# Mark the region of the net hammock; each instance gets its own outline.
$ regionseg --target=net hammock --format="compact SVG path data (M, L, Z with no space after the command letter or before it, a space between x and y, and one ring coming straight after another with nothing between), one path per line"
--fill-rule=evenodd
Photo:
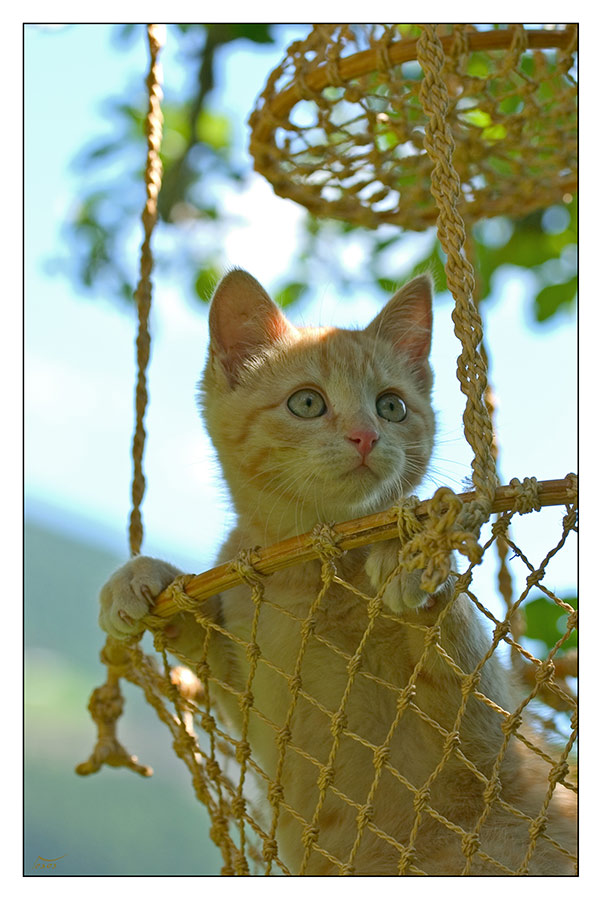
M577 26L538 31L518 25L479 30L474 26L315 25L306 40L295 42L269 80L252 116L251 150L257 166L277 191L314 212L373 228L384 221L417 231L434 224L445 255L448 286L454 298L453 324L462 346L456 374L465 397L464 432L472 451L473 491L461 494L440 487L431 499L403 498L391 510L345 523L317 525L312 532L264 549L254 548L203 574L181 576L160 596L145 623L154 636L156 655L146 655L138 643L108 639L101 655L108 669L107 682L93 692L89 706L99 737L90 759L76 768L84 776L106 765L128 767L144 776L152 773L119 743L115 729L123 708L120 678L137 685L173 737L174 750L190 770L195 795L211 814L211 837L223 855L222 875L307 874L317 858L332 874L353 875L362 840L371 839L377 851L393 856L398 874L423 874L420 830L432 822L461 856L460 874L527 874L537 848L548 844L577 871L574 852L546 833L550 803L558 785L576 793L577 706L571 683L577 673L575 652L562 652L577 626L577 612L546 584L546 571L577 529L577 478L572 474L550 481L516 478L500 486L480 314L474 298L474 274L466 252L465 224L499 214L516 215L560 201L576 187L576 86L573 73ZM364 595L345 578L341 563L347 550L399 537L401 570L425 569L433 585L447 577L451 550L459 560L454 598L465 592L489 626L491 644L473 671L466 672L439 641L454 600L427 620L388 612L382 601L386 584L373 596ZM140 319L130 549L135 556L142 545L141 503L144 492L142 465L152 259L150 247L160 181L161 120L158 57L163 39L160 26L149 26L147 202L143 214L144 237L137 300ZM321 586L302 616L280 608L298 634L298 656L285 664L264 654L260 643L262 612L277 605L264 594L270 574L317 559ZM391 684L367 666L365 651L372 633L389 620L419 637L423 648L408 684ZM511 739L546 770L548 784L537 815L529 816L499 795L499 775ZM390 755L392 737L410 716L439 736L441 756L422 785L409 782ZM482 785L482 803L470 828L444 815L433 798L437 777L451 759ZM465 753L459 735L467 704L476 702L499 716L504 737L496 757L483 773ZM522 608L536 589L565 617L555 645L538 659L525 644ZM353 685L364 680L378 686L392 710L388 734L377 737L353 728L346 716ZM451 723L436 721L420 706L418 686L434 655L453 675L460 690ZM321 619L325 596L334 585L364 610L364 629L354 648L342 649ZM512 869L480 843L482 827L500 804L524 831L524 855ZM509 527L516 519L547 507L559 507L557 538L543 558L532 561ZM303 688L303 662L316 646L336 660L343 684L337 708L329 708ZM413 817L404 840L382 828L372 805L379 784L388 778L404 786L412 800ZM483 666L502 647L523 685L518 707L505 710L479 689ZM174 666L163 626L180 611L192 613L205 634L202 658ZM228 632L207 610L208 598L245 584L254 613L248 634ZM363 746L374 769L365 801L351 797L338 775L337 755L348 742ZM352 815L356 830L343 859L321 843L320 818L333 796ZM293 805L282 786L283 769L292 755L316 773L310 813ZM285 716L279 719L254 703L253 687L262 669L286 683L291 701ZM245 683L224 681L209 663L211 644L219 638L246 658ZM302 704L312 706L327 724L328 742L319 753L294 730L295 710ZM496 554L503 611L495 615L474 587L475 569ZM297 825L299 846L294 870L280 855L278 824L285 818ZM273 736L276 763L268 772L254 755L250 738L258 725ZM239 707L239 728L231 729L212 700L224 691ZM523 584L513 585L506 561L509 553L521 559L527 571ZM550 733L546 742L524 724L531 712Z

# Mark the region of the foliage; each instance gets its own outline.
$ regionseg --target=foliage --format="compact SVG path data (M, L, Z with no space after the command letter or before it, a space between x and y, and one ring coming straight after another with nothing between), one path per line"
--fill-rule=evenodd
M522 609L525 620L525 636L543 642L548 652L554 648L558 641L565 635L568 615L562 608L542 594L523 603ZM562 643L561 652L577 647L577 631L572 631L568 638ZM563 597L562 601L576 609L578 604L577 597Z
M177 102L169 98L163 106L165 120L162 153L164 174L159 206L165 240L157 252L159 268L185 274L191 296L207 302L221 270L221 239L231 222L219 202L223 188L243 187L251 172L250 163L240 163L236 150L237 123L215 103L215 93L221 81L220 50L231 43L256 44L276 43L282 26L257 23L218 23L169 25L169 41L175 41L187 85ZM134 249L143 197L142 178L146 99L141 78L138 93L126 102L121 98L107 101L107 116L111 124L111 139L98 139L82 150L75 163L76 171L86 176L86 186L76 212L66 226L70 256L58 264L78 286L126 299L131 298L137 258ZM479 281L478 294L482 300L490 294L497 271L508 265L528 269L535 280L532 311L534 320L542 323L574 304L576 289L576 198L568 197L566 203L516 220L502 218L478 224L471 237L471 249ZM319 221L307 213L304 239L295 257L289 281L279 286L278 299L284 305L296 302L305 295L312 272L319 271L343 293L355 278L341 262L337 248L343 248L351 235L360 233L366 266L362 276L388 293L413 272L429 269L442 290L445 285L443 261L434 229L430 230L425 252L409 272L399 271L399 259L404 259L407 236L394 227L383 226L372 233L335 221ZM122 46L142 38L142 26L126 25L115 29Z

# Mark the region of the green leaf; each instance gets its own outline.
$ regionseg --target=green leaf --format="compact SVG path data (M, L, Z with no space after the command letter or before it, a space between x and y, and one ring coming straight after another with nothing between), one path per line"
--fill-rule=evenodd
M468 61L467 70L468 75L480 78L487 78L491 70L491 61L489 57L486 53L478 51L473 53Z
M560 607L545 596L541 595L529 601L522 606L526 625L525 636L534 639L543 641L550 650L566 632L566 625L567 613ZM577 646L577 635L574 629L568 639L563 644L561 649L565 650ZM577 609L577 597L563 597L562 601Z
M390 279L386 278L378 278L377 283L384 292L388 294L393 294L397 289L399 285Z
M231 23L230 26L234 39L246 39L259 44L274 43L274 38L270 31L272 25L268 23Z
M98 145L88 151L86 158L86 163L91 163L105 158L122 150L122 143L115 141L111 141L111 142Z
M210 146L214 149L219 150L229 147L231 140L231 134L232 128L231 123L227 116L221 114L203 110L197 121L197 135L199 139Z
M305 284L297 282L292 282L287 284L279 290L275 297L275 301L283 308L295 303L308 288Z
M563 306L567 306L572 303L575 297L577 289L577 277L575 276L562 283L549 285L543 288L535 297L535 312L537 321L541 322L550 318Z
M524 102L519 95L510 95L499 102L498 111L504 115L511 115L520 112L524 107Z
M487 112L477 108L466 111L460 114L462 119L475 126L482 128L486 128L492 124L491 116Z
M535 60L532 54L524 54L521 60L520 67L524 73L528 76L532 76L535 71Z
M483 139L493 142L503 140L507 135L507 130L503 124L496 124L489 127L484 128L482 134Z
M214 266L210 265L198 270L194 283L194 290L197 296L204 302L209 302L220 277L218 270Z

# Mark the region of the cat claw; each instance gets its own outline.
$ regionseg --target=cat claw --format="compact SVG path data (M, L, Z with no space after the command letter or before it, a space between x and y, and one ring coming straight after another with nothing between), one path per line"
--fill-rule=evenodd
M134 626L134 619L127 614L123 609L119 609L117 613L121 620L129 627Z

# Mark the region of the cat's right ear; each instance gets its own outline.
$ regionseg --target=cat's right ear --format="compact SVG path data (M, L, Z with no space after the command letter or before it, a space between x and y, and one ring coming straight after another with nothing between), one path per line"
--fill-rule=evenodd
M212 299L209 316L210 340L210 352L222 367L231 386L236 384L241 366L279 339L295 330L256 279L241 269L235 269L226 275L219 284Z
M432 280L427 273L416 277L398 291L365 330L369 334L389 340L396 349L403 351L410 360L417 365L419 370L428 366L428 357L431 344L432 322Z

